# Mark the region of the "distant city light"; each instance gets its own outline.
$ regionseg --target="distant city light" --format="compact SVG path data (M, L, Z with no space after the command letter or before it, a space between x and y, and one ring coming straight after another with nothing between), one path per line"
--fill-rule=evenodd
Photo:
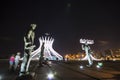
M116 61L116 59L113 59L113 61Z

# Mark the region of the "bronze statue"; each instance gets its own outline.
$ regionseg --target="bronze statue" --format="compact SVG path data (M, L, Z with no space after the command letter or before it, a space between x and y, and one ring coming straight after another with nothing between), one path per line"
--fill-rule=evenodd
M28 73L28 67L29 67L28 63L30 56L30 55L34 48L35 47L34 42L35 34L34 30L36 29L36 24L31 24L31 26L30 24L31 28L24 37L24 55L23 60L21 65L20 74L19 76L23 75Z

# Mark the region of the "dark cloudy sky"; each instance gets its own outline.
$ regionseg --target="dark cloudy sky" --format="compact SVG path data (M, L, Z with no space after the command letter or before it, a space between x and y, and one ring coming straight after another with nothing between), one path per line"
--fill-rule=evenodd
M81 51L81 45L79 42L79 38L93 39L95 43L90 47L94 50L102 50L110 48L120 48L120 36L119 38L120 32L120 28L119 30L120 24L120 3L114 0L103 1L81 0L31 0L12 0L4 1L5 2L1 2L1 8L0 15L1 19L0 24L0 54L8 54L15 53L18 51L23 52L23 37L25 33L30 26L31 22L37 24L36 33L36 45L37 45L36 49L39 45L38 38L45 35L43 34L45 33L49 33L55 40L53 46L55 50L61 54L70 53L76 53L80 51Z

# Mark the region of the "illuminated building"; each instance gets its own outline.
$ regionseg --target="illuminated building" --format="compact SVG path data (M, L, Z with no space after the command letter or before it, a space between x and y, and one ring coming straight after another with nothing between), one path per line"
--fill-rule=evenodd
M43 55L44 59L53 60L63 60L63 57L54 50L52 46L54 41L54 39L50 37L44 37L46 38L42 37L40 39L39 37L39 42L40 44L38 48L30 54L30 59L29 59L27 67L29 66L31 60L39 60L40 55L38 54L41 52L41 48L43 41L45 43L44 48L45 46L44 51L44 55L43 53L44 57ZM23 59L22 57L21 60Z
M108 49L104 51L105 53L104 52L105 58L105 60L120 60L120 49Z
M31 58L35 60L39 59L40 55L39 54L41 50L42 43L44 42L45 43L44 46L45 47L44 50L44 55L43 53L44 57L43 55L44 59L53 60L63 60L63 57L53 49L53 45L54 39L50 37L40 37L39 39L40 45L38 49L36 49L33 53L32 51Z

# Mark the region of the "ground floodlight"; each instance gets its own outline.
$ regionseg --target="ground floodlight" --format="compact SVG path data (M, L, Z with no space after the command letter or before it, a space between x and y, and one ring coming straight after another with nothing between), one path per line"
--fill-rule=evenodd
M47 76L48 79L50 80L54 78L54 74L53 73L49 73Z
M83 69L84 68L81 64L80 67L80 69Z

